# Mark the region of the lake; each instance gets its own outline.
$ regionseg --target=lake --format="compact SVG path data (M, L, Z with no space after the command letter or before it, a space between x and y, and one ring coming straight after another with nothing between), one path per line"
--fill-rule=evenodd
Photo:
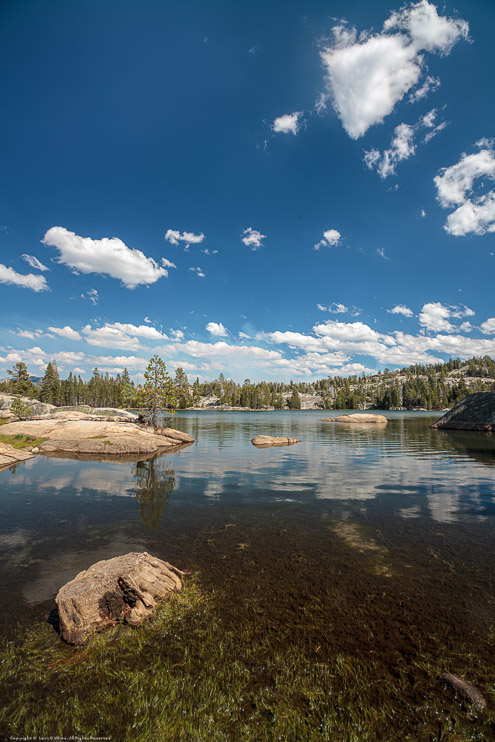
M249 549L249 539L255 537L269 568L270 555L290 558L294 548L290 538L275 536L273 530L283 526L309 555L322 535L339 534L339 524L346 526L337 540L354 557L382 560L392 574L396 549L411 548L411 570L424 562L424 554L441 535L452 540L452 550L482 548L493 551L493 517L495 513L495 441L491 434L431 430L429 426L437 416L430 413L389 412L387 427L337 425L319 421L329 412L179 412L172 425L195 436L196 444L147 462L93 461L38 457L0 474L0 571L4 598L0 615L2 629L7 631L13 619L31 619L39 614L37 606L47 607L61 585L94 562L133 550L146 550L163 558L207 573L218 571L220 550L222 572L233 553ZM249 440L257 434L285 435L301 439L295 446L256 449ZM362 526L381 531L375 550L353 544ZM476 568L476 576L483 586L482 572L489 566L484 558ZM218 535L218 528L225 529L212 547L209 532ZM439 567L433 559L431 569Z
M438 415L430 413L387 412L387 427L341 425L321 422L330 412L184 412L176 414L171 425L194 436L196 443L149 461L104 461L38 457L0 474L0 630L6 636L45 620L54 606L54 595L64 583L95 562L131 551L146 551L198 574L204 590L216 592L225 619L258 624L304 653L318 651L322 657L338 650L353 656L376 655L384 673L396 672L398 658L412 668L419 651L444 662L447 670L476 673L493 683L492 665L495 617L495 437L491 434L429 429ZM257 434L282 435L301 439L293 446L257 449L249 441ZM421 679L415 676L414 693L422 692Z

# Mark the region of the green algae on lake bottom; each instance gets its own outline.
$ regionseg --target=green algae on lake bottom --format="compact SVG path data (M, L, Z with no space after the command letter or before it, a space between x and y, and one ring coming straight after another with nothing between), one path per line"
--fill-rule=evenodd
M493 681L493 592L480 589L482 555L494 562L493 552L486 555L482 537L471 547L469 534L431 524L423 538L429 545L420 558L414 530L406 520L397 533L384 532L383 523L364 518L350 523L328 522L322 517L295 529L296 518L272 514L262 525L245 517L232 523L215 523L195 536L195 547L189 552L193 563L206 548L211 568L186 581L185 590L164 603L156 617L136 630L123 626L91 639L83 649L66 647L47 624L3 646L0 668L3 700L2 732L12 734L111 736L120 740L314 740L484 740L495 738L495 687ZM488 699L489 711L482 712L443 688L438 679L444 669L461 674L477 684ZM389 575L374 567L384 553L394 566Z

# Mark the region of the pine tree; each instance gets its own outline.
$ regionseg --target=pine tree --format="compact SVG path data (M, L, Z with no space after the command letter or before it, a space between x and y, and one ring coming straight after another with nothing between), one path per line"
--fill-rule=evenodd
M40 398L43 403L56 404L59 402L60 381L57 366L55 361L53 361L48 363L41 385Z
M177 405L179 409L185 409L193 404L190 395L189 383L186 375L182 367L178 367L176 371L174 383L175 385L177 401Z
M295 389L289 401L289 408L292 409L301 409L301 400L299 394Z
M167 410L169 414L175 414L176 400L174 383L167 373L165 364L162 359L155 355L150 361L144 374L145 384L138 389L138 405L141 411L141 414L151 426L158 427L157 422L159 413L163 410Z
M25 420L33 414L33 411L29 404L23 401L19 395L16 395L12 401L10 409L10 412L15 416L21 420Z
M132 384L128 370L125 367L120 380L119 401L120 405L124 408L132 407L136 396L136 392Z
M22 362L19 362L14 365L13 370L8 370L7 373L11 376L12 388L13 393L16 395L24 396L32 398L37 396L37 390L30 378L26 365Z

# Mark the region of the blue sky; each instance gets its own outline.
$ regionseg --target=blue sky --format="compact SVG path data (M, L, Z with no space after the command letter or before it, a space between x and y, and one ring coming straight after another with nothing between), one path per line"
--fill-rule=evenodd
M0 5L1 116L0 219L0 375L23 359L33 374L43 373L47 362L55 358L64 377L70 370L88 378L94 367L114 373L126 367L138 379L152 354L160 354L172 374L181 365L191 378L212 379L221 371L236 379L312 379L475 355L495 355L495 186L494 3L489 0L436 3L344 2L188 2L88 0L69 2L6 0Z

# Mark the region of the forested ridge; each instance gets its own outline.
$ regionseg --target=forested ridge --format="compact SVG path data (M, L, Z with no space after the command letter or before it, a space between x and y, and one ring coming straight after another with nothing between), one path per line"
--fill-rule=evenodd
M216 380L201 383L198 378L191 383L182 368L178 368L173 379L178 410L196 406L215 405L259 409L295 409L317 407L324 409L367 409L422 408L435 410L450 407L474 391L495 391L495 361L487 356L462 361L454 358L443 364L415 365L392 371L387 369L374 375L342 377L334 376L310 382L292 381L288 383L265 381L254 383L247 379L240 383L227 379L222 372ZM7 380L0 381L0 391L18 394L61 406L88 405L95 407L123 407L130 408L138 406L138 387L131 379L127 369L113 376L95 369L87 382L78 375L71 373L64 379L60 378L56 363L52 361L47 366L42 378L34 384L24 363L16 363Z

